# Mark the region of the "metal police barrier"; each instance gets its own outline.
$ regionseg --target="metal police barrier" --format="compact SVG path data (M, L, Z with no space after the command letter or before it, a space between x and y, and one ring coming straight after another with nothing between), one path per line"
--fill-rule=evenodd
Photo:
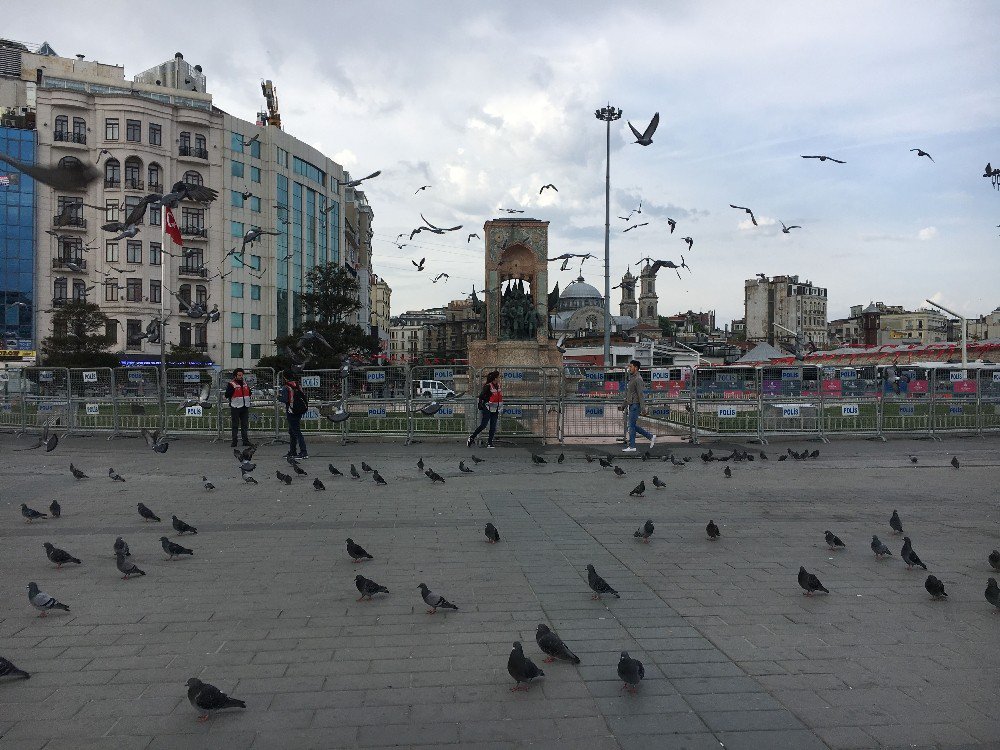
M762 439L775 435L787 435L806 436L824 440L821 429L821 401L819 368L815 366L790 366L784 367L764 366L759 368L760 372L761 414L760 423Z
M501 375L500 383L503 395L503 409L498 420L497 439L503 441L528 438L541 440L558 439L560 407L563 403L562 396L563 369L559 367L512 367L499 367ZM481 384L489 371L495 368L484 368L479 372Z
M219 431L221 396L217 371L209 368L190 368L177 367L166 369L165 396L166 411L165 416L165 428L166 432L177 431L212 433L218 435Z
M478 397L482 384L475 369L465 365L411 366L408 372L408 391L411 401L409 442L416 436L455 435L469 435L479 424ZM421 414L420 409L435 402L441 406L431 417Z
M932 412L931 423L932 434L940 432L959 433L977 432L979 428L979 404L978 383L975 371L958 366L935 368L932 373L931 384L931 408Z
M627 371L617 368L566 368L563 393L557 411L559 415L558 440L562 442L568 439L598 438L621 441L625 433L626 415L621 409L628 377Z
M69 430L72 426L69 408L70 402L69 369L63 368L27 367L23 369L26 391L22 393L23 422L23 430L46 425Z
M304 434L340 434L343 441L346 437L345 423L335 424L322 415L335 412L342 402L342 396L346 382L339 368L326 370L306 370L299 374L298 382L308 400L308 411L303 415L300 425ZM287 405L279 401L276 405L276 424L279 435L287 435ZM284 382L279 375L275 389L275 398L280 397ZM278 437L279 441L285 442L286 437Z
M978 389L980 401L979 408L979 432L992 432L1000 430L1000 368L993 367L985 368L978 369L977 375L978 379Z
M106 430L110 432L109 439L113 437L117 421L117 414L114 396L114 378L112 368L75 368L69 370L71 427L72 431L89 430Z
M766 442L761 432L761 407L759 391L759 371L752 367L719 367L715 368L696 368L693 373L693 398L690 405L691 431L691 442L697 443L700 435L716 437L740 437Z
M884 438L893 435L907 435L919 437L932 437L931 426L932 397L931 380L931 371L910 365L900 367L892 366L881 366L877 367L881 393L880 427L879 432Z
M664 432L690 436L694 421L693 416L694 380L693 371L688 368L667 367L659 368L655 367L642 373L647 385L647 408L649 424L644 426L658 435Z
M837 434L881 436L880 408L881 383L877 370L874 366L860 367L821 367L820 374L821 409L821 432L824 438Z
M161 386L160 381L160 370L156 367L119 367L113 369L113 396L116 412L115 436L122 434L140 433L143 429L152 430L160 429L163 423L160 407Z
M24 428L23 396L30 387L29 383L21 367L0 369L0 428L20 432Z
M346 409L352 416L343 423L345 439L353 435L373 435L408 438L410 433L410 387L406 366L383 366L379 367L352 367L344 384L346 391Z

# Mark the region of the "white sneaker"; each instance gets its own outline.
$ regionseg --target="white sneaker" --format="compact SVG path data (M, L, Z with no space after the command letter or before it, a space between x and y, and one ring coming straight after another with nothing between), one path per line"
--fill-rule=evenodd
M623 453L628 452L636 452L637 449L634 447L624 447L622 451Z
M654 435L650 438L649 447L651 450L655 445L656 439L656 435Z

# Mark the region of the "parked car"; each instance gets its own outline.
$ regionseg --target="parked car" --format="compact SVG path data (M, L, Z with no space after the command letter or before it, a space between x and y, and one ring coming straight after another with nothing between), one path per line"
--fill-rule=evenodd
M440 381L434 380L419 380L414 382L414 396L437 399L445 398L455 396L455 391L450 388Z

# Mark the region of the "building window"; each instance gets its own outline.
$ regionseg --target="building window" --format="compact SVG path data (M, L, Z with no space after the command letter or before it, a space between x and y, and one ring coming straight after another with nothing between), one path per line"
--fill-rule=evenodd
M250 296L251 300L261 300L261 285L250 284Z
M201 323L203 324L195 324L194 329L195 347L199 349L207 349L207 324Z
M235 221L231 221L231 236L234 238L243 238L245 231L245 227L244 223Z
M105 299L106 302L116 302L119 298L119 287L116 278L113 282L109 279L104 285Z
M243 147L244 140L242 135L235 132L231 132L231 150L235 153L243 153L244 145Z
M106 128L105 140L119 140L119 118L107 118L105 122Z
M126 348L131 349L140 349L142 345L142 324L141 320L135 319L126 319Z
M253 330L261 330L261 315L257 314L250 314L250 328Z
M59 141L69 140L69 120L67 116L62 115L55 118L55 124L54 128L55 136L54 140Z
M134 264L142 264L142 242L137 240L129 240L127 243L127 263Z
M244 294L244 284L239 282L231 282L231 298L243 298Z
M257 343L251 345L251 358L257 360L261 358L261 344Z
M181 266L181 270L186 271L191 271L201 269L204 264L204 260L203 249L199 247L184 247L182 251L183 255Z
M236 359L242 359L244 355L244 343L235 343L234 341L231 345L231 358Z
M157 266L161 265L162 261L162 247L160 243L151 242L149 249L149 259L150 265Z
M140 160L134 157L129 157L125 162L125 169L124 173L126 189L137 190L142 190L143 186L141 180L141 176L142 164Z
M204 184L203 179L199 172L191 170L184 172L183 181L187 183L200 186Z
M183 131L179 133L179 146L181 155L186 155L190 153L191 145L191 134L187 131Z
M197 285L195 290L196 294L195 301L198 304L203 306L207 304L208 294L207 287L203 285Z
M108 159L105 163L105 187L110 188L116 188L120 187L121 181L121 169L119 161L115 159Z
M126 140L130 142L141 142L141 121L138 120L126 119Z
M106 262L111 263L119 263L119 247L117 242L106 242Z
M150 205L149 210L149 222L150 226L160 226L162 219L162 207Z
M148 181L148 189L152 192L159 192L162 187L161 181L162 177L162 171L160 166L155 163L151 163L148 167L147 173Z
M67 279L64 277L59 277L54 280L53 293L54 298L66 300L67 296Z
M244 327L244 315L241 313L231 312L231 327L241 329Z
M120 206L119 202L115 200L106 199L106 221L109 222L117 221L119 216Z
M205 213L204 209L187 208L185 206L182 210L182 230L200 231L204 229L204 217Z
M288 152L280 147L276 147L276 160L279 166L286 168L288 167Z
M196 134L195 137L195 156L207 159L208 155L207 150L207 141L204 135Z
M262 260L261 256L251 255L250 258L249 266L255 270L261 270Z
M231 164L231 174L233 177L242 178L244 177L244 163L232 159Z
M250 144L250 153L252 158L260 159L261 155L261 147L259 139L257 140L253 140Z
M241 192L235 190L231 190L231 205L234 207L243 208L244 202Z
M250 170L250 178L252 182L259 183L261 182L261 172L260 168L251 165Z
M105 325L105 343L109 345L116 345L118 342L118 320L108 320Z
M181 322L179 325L179 347L190 348L192 344L192 325L188 322Z
M138 302L142 301L142 279L134 278L130 278L126 280L126 301L133 302Z
M151 280L149 288L149 302L157 304L161 302L161 284L159 280Z
M250 201L250 209L252 212L261 213L262 203L261 198L256 196L251 196Z
M149 141L150 145L158 146L162 146L162 128L160 124L153 123L149 123Z

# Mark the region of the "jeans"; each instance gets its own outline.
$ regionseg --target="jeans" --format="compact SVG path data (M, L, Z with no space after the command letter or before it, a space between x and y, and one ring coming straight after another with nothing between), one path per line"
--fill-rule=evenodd
M638 403L633 403L628 405L628 424L629 432L628 436L629 442L629 447L635 448L635 437L637 433L648 439L652 439L653 435L636 424L640 413L640 408Z
M231 407L231 420L232 442L235 445L237 441L238 430L241 434L243 444L248 446L249 442L248 434L249 424L249 407L243 407L235 408Z
M470 440L474 440L489 424L488 443L492 445L498 422L499 411L493 412L486 409L481 409L481 421L479 425L471 435Z
M300 427L302 416L301 414L286 413L289 437L289 454L292 455L296 453L296 445L298 449L298 455L307 455L307 450L304 438Z

